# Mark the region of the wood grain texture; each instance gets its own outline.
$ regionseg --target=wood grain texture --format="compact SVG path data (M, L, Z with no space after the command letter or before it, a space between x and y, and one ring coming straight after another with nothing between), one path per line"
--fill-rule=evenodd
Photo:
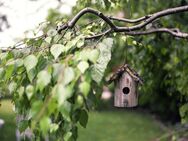
M114 106L117 107L133 107L137 106L138 102L138 97L137 90L138 82L137 82L126 72L124 72L121 77L120 79L115 81L115 87L114 102Z

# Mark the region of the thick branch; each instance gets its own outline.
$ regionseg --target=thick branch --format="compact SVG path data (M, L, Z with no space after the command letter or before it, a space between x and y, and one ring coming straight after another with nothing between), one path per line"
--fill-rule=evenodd
M151 17L153 15L148 15L141 17L137 19L133 19L119 18L111 16L108 16L109 19L118 21L122 22L131 23L136 23L141 22Z
M112 29L116 29L116 27L109 18L103 15L104 14L100 12L91 8L86 8L82 10L72 19L72 20L67 23L69 24L65 24L61 26L63 27L59 27L58 30L59 33L66 28L73 28L77 22L81 17L87 13L90 13L95 15L99 17L105 21L111 28Z
M106 16L102 13L98 11L91 8L86 8L82 10L71 20L68 23L64 24L57 29L60 34L61 32L61 31L66 29L67 28L73 28L77 22L81 17L87 13L90 13L95 15L104 20L110 27L110 29L104 32L103 33L88 37L85 39L91 39L100 37L108 34L114 32L123 32L128 35L145 35L154 33L159 32L163 32L168 33L176 37L185 38L187 38L187 33L178 32L171 29L165 28L156 29L152 29L147 31L136 31L142 29L147 25L157 19L168 15L184 12L188 11L188 5L185 6L177 7L164 10L163 10L159 12L136 19L132 20L128 19L120 18ZM136 25L128 27L123 27L117 26L111 21L114 20L122 22L134 23L143 22Z
M188 11L188 5L187 5L185 6L184 6L173 8L168 9L158 12L154 14L151 14L153 15L149 17L151 18L149 18L144 22L140 24L134 26L128 27L117 27L117 31L122 32L127 31L131 31L138 30L144 27L150 23L151 23L155 20L161 17L163 17L169 15L183 12Z

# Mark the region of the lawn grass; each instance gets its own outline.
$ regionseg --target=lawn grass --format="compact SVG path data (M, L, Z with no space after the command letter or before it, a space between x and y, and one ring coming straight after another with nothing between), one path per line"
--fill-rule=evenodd
M164 131L161 130L157 122L153 119L152 119L150 115L131 111L126 111L125 109L122 113L122 109L121 111L97 112L91 112L90 117L88 125L86 129L80 128L79 133L79 137L78 141L152 141L159 137Z
M151 115L139 112L133 111L128 110L130 111L124 110L109 111L95 112L91 112L89 116L89 121L86 129L83 128L79 126L79 136L78 141L152 141L163 134L164 131L160 128L158 124L151 116ZM5 125L4 127L0 129L0 141L15 141L15 116L12 110L12 106L13 106L10 101L11 100L4 100L1 102L0 113L0 118L5 120Z
M3 119L5 122L4 126L2 126L4 127L0 129L0 141L14 141L16 140L15 133L16 126L15 121L15 115L13 111L13 105L10 100L4 100L0 102L1 103L0 110L0 119Z

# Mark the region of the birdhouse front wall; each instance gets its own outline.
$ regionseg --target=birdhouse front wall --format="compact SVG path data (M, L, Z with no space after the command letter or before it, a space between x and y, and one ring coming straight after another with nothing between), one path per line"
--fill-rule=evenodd
M116 80L115 85L114 103L114 106L119 107L133 107L137 106L138 102L137 85L138 85L136 81L126 72L124 72L120 78L119 80Z

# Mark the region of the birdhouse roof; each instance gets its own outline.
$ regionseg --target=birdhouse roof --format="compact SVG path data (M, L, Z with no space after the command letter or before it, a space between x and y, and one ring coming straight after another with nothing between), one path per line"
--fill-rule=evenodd
M108 82L109 83L111 83L116 80L125 72L127 72L133 79L141 84L143 84L143 80L142 79L135 70L131 69L129 65L127 64L126 64L122 66L114 73L113 74L110 78Z

